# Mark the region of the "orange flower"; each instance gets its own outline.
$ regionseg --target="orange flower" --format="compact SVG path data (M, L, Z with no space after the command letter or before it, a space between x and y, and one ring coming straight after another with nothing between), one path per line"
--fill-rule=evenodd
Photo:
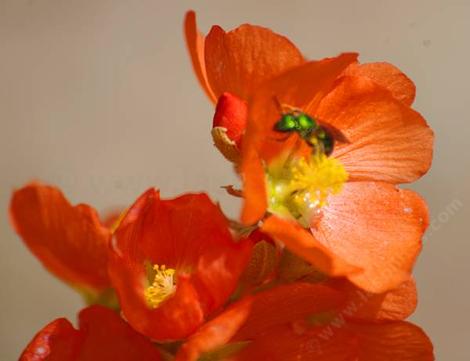
M100 221L96 211L88 205L82 204L73 207L57 188L37 183L31 183L13 193L10 205L10 215L11 221L16 231L22 238L27 246L51 273L89 296L99 296L111 286L107 271L108 246L111 236L111 230Z
M157 348L147 339L136 332L114 312L101 306L91 306L79 312L79 330L74 329L71 323L65 318L56 319L39 331L20 356L20 361L64 361L99 361L108 360L131 361L137 360L148 361L160 361L160 354Z
M273 213L264 222L261 229L283 243L293 251L308 260L322 272L335 276L345 275L358 286L373 292L382 292L396 287L408 278L421 246L421 238L428 224L428 213L424 201L413 191L396 189L395 184L414 181L426 172L431 163L433 135L423 118L387 89L365 76L345 75L328 84L326 89L303 88L303 84L321 84L326 77L337 78L337 72L330 73L326 67L337 59L310 63L287 72L266 84L254 96L250 106L249 122L243 145L241 171L244 183L244 207L241 221L251 224L262 218L266 211ZM324 126L336 129L348 142L338 142L331 156L316 153L298 134L292 134L284 141L273 127L280 117L276 101L300 109Z
M360 298L351 296L341 288L336 290L327 286L304 283L295 283L277 287L241 301L205 325L184 344L176 357L176 361L195 361L202 355L224 355L226 360L234 361L268 359L273 361L304 360L334 360L351 361L360 359L362 361L401 360L428 361L434 360L432 344L422 330L411 324L400 320L401 314L395 319L390 312L387 321L376 316L384 313L378 311L375 297L371 301L364 292ZM399 309L406 306L401 303L407 299L393 294L383 306L389 309Z
M205 318L224 304L235 288L239 277L249 260L251 249L251 242L247 240L234 241L228 227L228 222L217 206L213 204L205 194L187 194L171 200L161 200L158 191L151 189L142 195L128 211L115 234L109 268L111 280L117 291L124 316L136 330L156 340L171 340L183 338L189 335L204 322Z
M321 271L332 276L346 276L358 286L373 292L382 292L396 287L408 278L421 246L421 238L428 223L428 214L425 203L412 191L396 189L395 185L415 181L428 170L432 159L433 134L420 114L410 108L415 96L415 87L411 80L393 65L385 63L357 64L356 54L343 54L335 58L307 62L287 39L266 29L246 24L228 33L215 25L206 38L197 31L194 13L189 12L185 24L187 41L194 67L201 84L213 101L219 100L216 110L213 134L216 145L228 159L238 163L243 182L244 207L242 213L242 222L248 225L254 224L269 214L261 229L310 262ZM290 112L308 115L320 129L331 137L335 144L332 154L319 151L321 141L309 132L280 132L274 128L283 115ZM318 142L314 147L302 138L309 136L309 143Z

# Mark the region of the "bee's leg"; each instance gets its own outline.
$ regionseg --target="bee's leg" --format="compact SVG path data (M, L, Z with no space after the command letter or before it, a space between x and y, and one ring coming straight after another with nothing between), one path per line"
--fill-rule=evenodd
M302 113L302 110L293 106L287 104L281 103L279 99L275 96L273 96L272 99L276 107L280 114L293 113L297 114L297 115Z
M301 147L304 140L303 139L299 137L296 141L294 145L290 151L286 159L285 160L285 164L289 164L296 156L297 152L300 148Z

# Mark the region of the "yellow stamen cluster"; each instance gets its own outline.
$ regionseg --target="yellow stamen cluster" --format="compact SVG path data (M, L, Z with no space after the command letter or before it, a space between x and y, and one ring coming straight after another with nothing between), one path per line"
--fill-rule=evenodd
M291 159L281 164L276 163L268 167L268 173L267 177L268 183L269 211L282 216L296 219L305 227L309 226L313 218L319 215L322 207L326 205L328 196L339 193L347 179L348 175L342 164L336 159L321 153L317 153L308 158L299 158Z
M148 304L151 308L157 308L160 304L174 293L176 289L176 285L174 277L175 273L175 270L171 268L167 269L165 265L160 266L155 264L151 269L153 274L153 280L150 286L145 289L144 294L146 300Z

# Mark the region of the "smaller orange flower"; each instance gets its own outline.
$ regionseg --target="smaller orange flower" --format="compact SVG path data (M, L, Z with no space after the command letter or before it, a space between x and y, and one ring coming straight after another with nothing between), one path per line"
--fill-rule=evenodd
M91 306L79 312L79 330L74 329L71 323L65 318L56 319L39 331L25 349L20 357L20 361L99 361L108 360L131 361L137 360L146 361L160 361L160 352L148 339L134 331L131 327L114 312L101 306Z
M10 205L10 216L12 224L17 232L31 251L51 273L90 297L97 297L111 287L107 271L108 247L112 231L101 222L96 211L88 205L82 204L73 207L58 188L34 182L27 185L13 193Z
M432 344L422 330L411 324L400 320L404 313L394 313L389 311L409 307L404 297L410 290L407 285L400 291L385 295L381 304L377 302L379 296L370 296L364 292L354 295L344 287L333 288L323 285L304 283L294 283L277 287L257 294L231 306L228 310L206 324L183 345L177 354L176 361L193 361L202 356L223 355L224 359L234 361L268 359L273 361L304 360L378 361L399 360L428 361L434 360Z
M110 277L117 291L124 316L135 329L155 340L174 340L186 337L196 330L210 314L222 306L235 289L240 275L243 271L249 259L251 250L251 240L234 240L228 228L228 222L217 206L213 204L205 194L187 194L171 200L161 200L158 191L151 189L142 195L128 211L116 232L109 267Z

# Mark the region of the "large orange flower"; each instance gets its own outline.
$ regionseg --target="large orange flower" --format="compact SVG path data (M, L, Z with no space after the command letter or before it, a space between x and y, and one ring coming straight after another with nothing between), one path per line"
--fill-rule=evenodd
M370 291L379 292L394 288L408 278L421 246L421 238L428 223L428 215L425 203L415 192L395 188L395 184L414 181L426 172L431 163L433 135L423 118L406 104L390 91L368 77L353 75L337 76L337 72L331 73L324 67L331 59L304 65L287 72L264 85L255 95L250 105L249 124L244 138L241 171L244 183L244 207L241 220L249 225L262 219L267 210L271 213L260 228L329 275L345 275L356 284ZM300 109L326 127L332 127L348 141L338 142L331 156L319 155L297 134L291 134L285 141L273 127L280 117L277 102ZM327 75L338 79L322 88L303 84L320 84Z
M215 25L207 37L200 35L196 28L194 14L189 12L186 19L186 35L194 67L202 85L213 101L219 98L213 126L225 128L225 137L218 131L214 138L218 147L228 159L240 164L239 169L243 179L243 195L245 199L241 222L250 225L264 219L261 229L313 264L321 271L333 276L346 276L358 286L373 292L382 292L396 287L408 278L421 246L421 238L428 223L426 204L412 191L396 189L396 184L412 182L427 172L431 162L433 135L422 116L410 108L415 96L415 87L411 80L394 66L386 63L357 64L356 54L343 54L335 58L307 62L288 40L265 29L246 24L227 34ZM319 154L297 132L283 133L275 130L275 124L291 110L308 115L335 140L333 154Z
M184 344L176 357L176 361L189 361L198 360L201 355L222 356L232 361L267 359L274 361L302 360L381 361L401 360L426 361L434 360L432 344L422 330L411 324L400 320L403 314L388 314L388 318L381 318L374 298L369 299L365 293L360 298L351 296L343 289L334 289L324 285L317 285L306 283L293 283L262 292L241 301L205 325ZM384 310L407 308L406 298L395 295L390 295L387 302L382 303Z
M157 361L161 360L159 350L146 338L135 331L116 313L106 308L99 306L92 306L83 310L79 314L79 330L74 329L71 323L65 317L54 320L37 333L25 349L20 357L19 361L101 361L105 360L126 361L140 360L145 361Z
M217 206L211 202L205 194L187 194L171 200L161 200L158 191L150 189L141 196L126 214L115 234L112 254L109 264L110 277L117 291L124 316L136 330L156 340L173 340L186 337L196 330L205 320L208 315L222 306L235 289L240 275L249 260L251 249L251 240L234 240L228 228L228 222Z
M72 206L60 191L54 187L37 183L31 183L13 193L10 206L10 215L11 221L16 231L22 238L27 246L51 273L89 296L99 296L111 286L107 271L108 247L111 236L111 230L101 222L95 210L89 206L84 204Z

